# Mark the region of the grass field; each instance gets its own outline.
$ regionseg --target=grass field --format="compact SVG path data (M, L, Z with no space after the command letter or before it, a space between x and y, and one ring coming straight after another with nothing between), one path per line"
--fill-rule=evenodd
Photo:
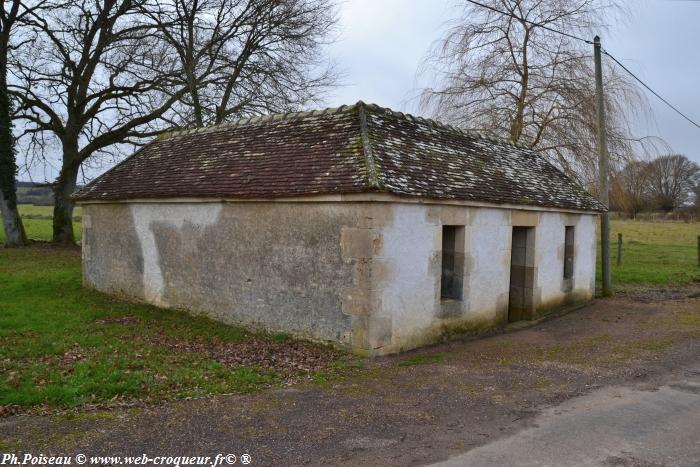
M33 218L38 219L51 220L53 216L53 206L41 206L26 204L21 204L20 207L20 214L25 218ZM77 218L79 220L82 213L82 209L79 205L74 208L74 218Z
M5 406L26 407L30 406L67 407L91 403L140 400L151 401L221 393L246 392L283 383L296 376L293 371L256 364L222 363L221 355L237 354L240 345L251 343L248 352L256 352L263 348L286 355L299 350L297 342L281 335L271 336L256 334L184 313L129 303L81 287L80 253L78 248L56 248L45 244L23 249L0 249L0 376L0 414ZM700 270L697 266L697 237L700 233L700 224L614 221L612 225L613 237L622 232L624 239L624 258L622 267L613 266L613 277L617 288L633 284L686 284L700 279ZM49 241L51 234L51 209L47 207L20 206L29 238ZM321 381L334 376L344 364L335 353L322 369L307 370L305 374ZM322 355L330 350L311 345L301 350L314 355ZM404 366L430 363L418 358L401 361ZM75 233L80 234L80 210L76 210ZM209 349L223 349L224 354L214 355Z
M25 204L19 206L20 214L23 220L23 224L28 238L32 240L49 241L52 236L52 228L53 210L52 206L37 206ZM74 233L77 241L81 240L82 228L81 220L82 212L80 206L74 209ZM4 231L0 228L0 243L4 243Z
M646 222L626 220L616 220L611 223L612 263L613 282L616 288L623 288L629 284L658 284L681 285L700 280L700 270L698 263L697 239L700 234L700 223L670 222ZM623 256L621 267L616 266L618 232L623 235ZM600 250L598 256L600 266ZM600 277L600 267L597 276Z

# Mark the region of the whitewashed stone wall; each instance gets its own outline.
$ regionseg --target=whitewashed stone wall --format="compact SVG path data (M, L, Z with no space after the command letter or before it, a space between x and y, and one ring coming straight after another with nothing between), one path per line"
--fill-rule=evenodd
M512 227L521 225L535 228L535 279L534 304L539 316L559 306L592 298L595 284L595 215L569 214L554 212L526 212L492 208L443 206L414 204L395 204L391 206L393 223L378 228L382 246L372 260L388 265L379 281L377 307L373 313L384 318L381 325L391 324L391 329L373 333L384 337L381 341L370 342L370 353L385 353L405 350L438 340L453 333L476 332L507 323L510 277ZM465 278L462 302L440 299L441 254L442 225L464 225ZM569 288L563 276L564 258L564 235L566 225L575 226L575 246L574 275Z
M88 204L84 208L83 267L85 284L105 292L122 295L164 307L182 308L226 322L243 324L341 344L363 354L377 355L401 351L442 340L454 334L475 333L505 324L508 320L512 226L535 226L535 259L534 304L540 314L567 303L590 299L594 293L596 244L594 215L403 202L337 202L147 203ZM462 273L462 300L442 300L440 290L443 225L463 226L458 248ZM574 277L567 283L564 279L564 227L575 226Z

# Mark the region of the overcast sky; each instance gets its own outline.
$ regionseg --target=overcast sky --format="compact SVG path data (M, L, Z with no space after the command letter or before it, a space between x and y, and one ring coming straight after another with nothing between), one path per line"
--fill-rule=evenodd
M331 48L332 55L348 70L347 86L336 91L329 101L332 106L353 103L360 99L398 110L418 113L415 104L416 70L432 42L441 36L446 21L455 16L454 0L346 0L342 7L341 28L341 40ZM628 23L617 26L606 35L602 35L603 47L621 61L655 90L694 120L700 122L700 1L646 0L632 0L633 14ZM640 132L661 136L670 144L674 151L685 154L700 164L700 129L693 126L650 95L655 123L648 128L640 128Z
M419 113L412 97L416 96L416 71L432 42L439 38L445 29L445 22L455 16L454 0L344 0L341 11L340 40L330 47L330 54L346 71L345 86L332 93L327 102L329 106L354 103L360 99L398 110ZM700 121L700 19L700 1L684 0L631 0L635 6L632 17L627 24L618 26L607 36L602 37L604 48L614 55L658 92L696 121ZM655 124L648 128L642 128L639 132L662 136L675 151L686 155L700 164L700 130L678 116L650 95ZM42 181L56 176L56 169L33 170L34 181ZM20 179L28 179L27 173L22 173ZM100 171L88 174L95 176Z

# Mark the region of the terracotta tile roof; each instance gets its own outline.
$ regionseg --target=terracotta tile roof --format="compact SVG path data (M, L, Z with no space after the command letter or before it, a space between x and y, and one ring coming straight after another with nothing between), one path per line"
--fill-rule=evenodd
M606 208L543 158L526 148L458 129L435 121L411 116L373 105L359 102L354 105L318 111L252 118L214 127L165 134L98 178L74 195L77 201L158 198L273 198L320 194L374 192L439 199L450 199L592 211L602 211Z

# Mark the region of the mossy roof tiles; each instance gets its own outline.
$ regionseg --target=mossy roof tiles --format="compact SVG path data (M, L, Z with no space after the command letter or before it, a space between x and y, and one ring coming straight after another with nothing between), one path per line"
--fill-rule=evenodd
M604 211L605 207L541 156L524 147L459 129L431 120L415 117L358 101L355 105L323 110L253 118L213 127L181 131L165 134L96 179L73 196L77 201L176 198L276 198L307 195L373 192L436 199L448 199L590 211Z

